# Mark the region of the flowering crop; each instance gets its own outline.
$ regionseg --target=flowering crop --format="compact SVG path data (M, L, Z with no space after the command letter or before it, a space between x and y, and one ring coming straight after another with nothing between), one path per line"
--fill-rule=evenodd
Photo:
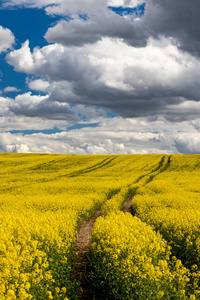
M155 168L162 156L158 155L144 155L142 162L140 155L129 155L125 156L115 155L104 155L88 156L74 155L16 154L0 154L0 178L1 182L0 191L0 300L31 299L43 300L50 299L61 300L76 299L78 287L74 278L72 261L77 228L82 220L90 218L102 205L106 201L108 196L125 189L142 175Z
M91 264L93 269L92 278L94 287L105 299L200 299L200 240L199 236L200 232L200 189L197 184L200 173L200 156L188 156L177 155L173 156L164 156L157 169L147 173L131 185L123 189L109 201L111 205L107 206L108 200L104 207L104 218L98 219L93 231L93 242L91 256ZM119 213L123 203L124 195L132 188L136 194L132 202L133 213L141 220ZM159 244L168 243L172 249L166 248L163 252L162 260L157 260L157 252L149 252L148 247L153 247L155 240L149 240L155 233L155 228L159 242L155 247L160 250ZM151 232L147 224L152 225ZM177 257L172 259L171 253ZM116 214L110 214L113 210ZM187 268L183 267L183 263Z
M137 192L136 191L139 186L142 186L148 182L155 176L158 174L165 168L169 158L168 156L163 156L157 155L159 156L152 156L150 160L149 161L149 156L144 156L142 160L138 160L141 162L139 165L135 166L136 168L134 174L132 174L132 183L120 189L120 192L116 193L116 195L115 195L106 201L103 206L102 213L104 216L108 215L112 212L117 212L121 210L122 210L125 200L126 202L127 197L129 194L133 195ZM145 167L144 169L144 165L145 163Z
M43 300L61 300L78 299L79 283L75 280L73 262L76 233L82 221L90 219L94 213L102 207L102 217L98 218L94 227L91 253L92 281L94 288L101 292L104 299L200 299L199 281L200 277L200 240L199 235L200 221L200 188L198 184L200 172L200 158L197 154L193 156L175 155L94 155L88 156L74 155L18 154L0 154L0 161L0 283L0 300L24 300L28 299ZM133 200L133 211L137 217L120 212L127 196L132 193L136 194Z
M200 257L200 189L198 184L200 173L200 156L198 155L187 156L181 155L176 155L172 157L170 166L167 170L158 176L153 181L137 190L138 194L134 197L132 205L134 213L143 221L153 226L168 242L172 247L172 253L182 260L183 264L191 270L193 278L191 280L197 289L196 296L199 297Z
M73 282L70 280L71 276L71 266L72 246L75 241L75 237L74 226L76 225L77 217L76 213L70 213L60 211L56 213L49 212L44 214L43 213L27 211L26 214L21 212L4 213L0 218L1 226L0 232L1 238L0 247L1 251L0 270L0 299L65 299L67 291L65 287L68 286L68 294L73 288Z
M187 299L186 294L188 279L188 270L182 266L181 262L174 258L173 263L170 260L170 248L165 240L149 226L136 217L134 217L129 213L125 213L120 212L111 214L108 216L98 218L93 229L91 256L91 264L93 271L91 276L93 285L101 299L124 299L128 300L135 299Z

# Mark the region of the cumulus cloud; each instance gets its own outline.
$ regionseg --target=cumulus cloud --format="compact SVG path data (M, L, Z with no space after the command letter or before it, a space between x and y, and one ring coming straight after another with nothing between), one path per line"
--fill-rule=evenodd
M22 152L26 153L31 152L84 154L105 154L114 153L118 154L151 153L198 153L200 137L198 130L199 120L185 121L181 123L177 122L172 123L161 117L155 120L148 117L138 118L127 118L125 119L120 117L108 118L103 113L101 118L99 110L81 105L70 107L70 114L87 115L91 120L99 122L98 126L94 127L86 123L87 126L81 129L65 130L73 124L63 108L62 112L64 115L63 120L57 119L56 113L58 112L60 119L61 113L58 107L54 106L51 112L51 101L49 107L48 96L36 96L28 93L19 95L14 99L0 97L0 113L3 117L0 118L0 152ZM4 131L15 130L37 130L39 131L56 127L63 131L52 134L45 134L40 132L25 134L20 133L14 134ZM42 108L46 105L45 109Z
M21 90L17 88L12 86L6 86L8 87L4 88L4 93L14 92L18 92Z
M47 119L60 120L78 121L79 117L75 114L68 104L64 103L59 103L55 101L54 102L50 101L48 101L48 95L46 96L31 95L30 91L28 93L20 95L17 96L14 101L10 101L9 109L16 115L21 115L29 117L39 117Z
M29 47L29 42L28 40L22 45L21 49L15 50L9 53L7 57L7 59L8 63L13 64L14 64L15 70L18 71L22 71L27 73L27 72L33 68L34 64L34 62L32 54ZM41 59L40 58L38 55L37 60L37 61Z
M117 7L135 7L139 5L140 5L146 1L138 0L108 0L108 6Z
M191 124L197 131L200 131L200 119L195 119L197 120L193 120L192 119Z
M46 6L54 4L54 5L59 4L60 4L62 0L2 0L2 7L8 7L15 6L28 7L32 8L33 7L42 8Z
M4 133L0 140L0 151L15 152L31 152L97 154L104 153L199 153L200 141L199 130L200 96L199 75L200 61L199 25L200 20L199 1L177 0L160 1L154 0L146 2L144 15L139 17L133 14L119 16L107 6L132 8L144 2L139 0L17 0L2 0L2 7L14 6L44 8L47 14L52 15L68 16L47 30L45 38L51 44L42 48L37 47L31 51L27 40L19 49L11 51L6 57L7 62L14 67L15 71L34 76L26 82L31 90L45 92L47 96L33 95L29 92L12 99L1 97L0 106L1 115L0 128L33 128L44 129L56 126L65 131L54 134L37 133L28 135ZM10 49L14 41L14 36L10 30L0 26L0 52ZM99 122L98 127L67 131L70 123L79 122ZM111 119L106 118L106 109L121 116ZM8 92L15 87L7 87L3 92Z
M65 129L73 124L73 121L70 119L77 120L77 117L73 118L65 115L62 121L62 118L56 118L55 115L58 111L54 111L55 114L51 113L46 119L46 112L42 113L43 112L37 113L38 107L44 105L45 100L48 100L48 96L44 97L38 96L34 96L29 93L23 95L19 95L14 99L6 97L0 97L0 130L1 134L8 131L21 131L28 130L30 131L35 130L37 131L50 129L57 128L61 130L65 130ZM73 111L72 111L72 115L79 114ZM48 106L48 101L46 101L46 106ZM46 108L48 112L51 108ZM53 115L51 119L51 114ZM50 104L51 107L51 101Z
M195 133L189 135L185 134L182 134L176 137L175 136L174 142L175 146L177 149L179 153L188 154L200 154L200 134Z
M37 80L33 80L29 82L28 81L28 85L31 90L39 91L43 91L48 90L46 89L50 86L49 82L41 79L35 79Z
M69 21L62 20L53 27L49 28L45 36L46 40L50 43L55 42L68 46L81 46L87 43L94 43L100 40L104 37L119 38L123 39L127 43L136 47L141 47L146 45L147 41L147 37L143 29L144 29L142 25L137 22L134 22L134 20L131 16L124 18L110 11L103 14L99 14L91 17L88 21L81 19L76 19Z
M0 24L0 53L6 51L6 50L11 48L15 41L15 39L14 34L7 28L3 28Z
M74 1L70 0L2 0L2 5L3 7L14 6L35 7L39 8L46 7L51 10L55 13L61 13L61 14L72 11L80 11L84 9L91 10L91 9L96 10L98 9L98 5L102 6L103 7L108 5L109 6L117 7L119 6L134 7L144 2L140 0L112 0L104 1L100 0L95 7L95 2L91 0L81 0L83 1L78 0ZM60 12L61 8L66 8L68 5L68 10L64 10L65 11Z
M85 14L104 10L107 5L107 0L101 0L97 1L91 0L75 0L77 1L71 0L2 0L2 6L4 7L15 6L19 6L31 8L35 7L40 8L45 8L45 10L48 14L67 15L72 15Z
M95 12L103 13L107 5L107 0L101 0L97 1L91 0L75 0L77 1L71 0L60 0L59 2L54 5L49 6L45 8L45 9L48 14L67 15L73 15L71 16L82 14L92 14Z
M158 134L148 133L135 133L123 130L120 132L112 131L107 128L97 127L99 128L87 128L76 130L72 130L68 132L64 131L60 133L50 134L37 133L30 135L22 135L18 134L16 135L8 133L1 136L1 147L6 152L22 152L22 147L28 149L26 152L35 152L58 153L81 154L109 154L113 153L117 154L134 153L156 153L167 152L168 149L163 150L163 146L158 142L161 138ZM160 150L158 146L161 146Z
M33 95L29 92L24 94L19 95L14 98L0 97L0 131L1 133L9 131L33 131L52 130L56 127L56 130L63 130L74 125L74 123L79 122L81 126L90 126L90 123L97 123L102 121L102 119L106 117L106 111L98 108L90 107L82 105L75 105L71 106L66 103L57 103L59 102L49 100L49 95L43 96L37 95Z
M158 38L161 36L171 37L179 48L192 54L193 55L200 56L199 33L200 12L199 9L199 0L187 1L189 0L182 0L180 5L180 0L174 0L164 1L156 0L146 1L145 14L140 20L132 18L132 23L130 26L130 19L121 17L120 23L117 27L113 25L117 29L111 28L112 20L114 25L116 20L111 13L109 16L107 6L113 6L134 7L143 3L143 1L135 0L102 0L98 1L90 0L17 0L3 0L2 7L13 6L18 6L44 8L48 14L68 15L77 16L81 14L93 18L89 22L81 23L76 20L72 20L69 24L61 23L54 28L49 30L46 36L49 41L56 40L56 39L65 44L70 42L74 43L78 43L78 30L82 31L81 41L94 42L98 35L108 36L112 35L120 37L127 31L128 38L127 40L129 44L136 45L137 35L134 34L139 30L138 34L141 40L141 46L144 46L144 40L148 41L149 37ZM62 30L57 39L55 33L60 29ZM106 29L103 22L106 22L108 27ZM64 32L67 34L64 39ZM72 37L75 33L75 38Z
M0 97L0 115L2 116L6 114L7 114L8 110L9 111L8 107L10 99L11 98L8 98ZM1 117L0 119L1 121Z
M156 37L160 35L164 35L166 37L172 37L178 47L195 55L200 56L199 30L200 20L199 1L197 0L190 1L184 0L180 2L179 0L159 1L161 0L152 0L146 2L146 8L144 18L140 21L145 24L147 29L149 27L149 35Z
M172 124L163 119L152 121L145 118L135 119L125 119L118 117L111 119L107 118L101 121L98 127L92 128L88 128L76 129L53 134L36 133L27 135L6 133L2 134L0 138L0 151L5 152L34 152L57 153L84 154L107 154L112 153L121 154L128 153L128 154L141 153L197 153L199 145L200 134L195 131L192 125L187 122ZM182 133L178 133L181 129Z
M91 0L74 1L68 0L2 0L3 7L12 6L17 6L36 7L40 8L42 7L53 6L53 10L56 6L64 5L62 6L66 5L76 7L79 9L81 2L84 3L85 6L90 7L95 7ZM98 1L103 5L114 6L116 7L121 6L134 7L142 3L144 1L138 0L110 0L106 1ZM76 2L78 3L73 3Z
M199 104L194 101L200 101L200 88L199 84L200 76L198 70L200 66L200 61L196 58L184 52L179 51L170 39L163 38L159 40L150 39L147 46L142 48L138 48L132 47L120 40L114 40L109 38L105 38L95 44L72 49L58 44L49 45L42 48L36 48L31 52L27 40L20 49L10 52L7 56L7 62L14 66L15 70L42 77L48 78L52 88L49 99L52 101L75 104L104 107L124 117L155 116L163 115L166 118L172 121L183 120L195 118L199 113L200 108Z

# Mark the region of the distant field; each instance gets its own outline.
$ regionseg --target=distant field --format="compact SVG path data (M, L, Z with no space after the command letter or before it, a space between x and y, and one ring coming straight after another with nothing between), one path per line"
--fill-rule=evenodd
M199 286L200 274L200 186L199 182L200 172L200 155L93 155L89 156L75 155L17 154L0 154L0 300L29 299L43 300L50 299L80 299L80 284L74 273L74 251L77 231L83 220L89 220L97 210L102 210L102 214L94 224L90 258L90 276L91 284L97 299L200 299L200 290ZM128 195L134 195L132 202L132 214L121 211Z

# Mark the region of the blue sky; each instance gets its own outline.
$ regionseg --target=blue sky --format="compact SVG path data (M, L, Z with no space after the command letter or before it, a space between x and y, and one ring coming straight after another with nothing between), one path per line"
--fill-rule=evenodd
M11 30L14 34L16 38L15 41L15 48L19 48L21 44L27 40L29 40L29 44L31 51L35 47L43 47L49 44L44 37L45 34L49 27L51 27L57 23L62 17L55 15L47 15L45 11L37 8L33 9L27 8L21 8L13 7L8 9L0 9L0 25ZM8 65L5 61L5 55L1 55L0 60L1 67L1 71L3 74L3 79L1 83L1 88L3 89L7 86L13 85L19 89L24 92L29 91L25 85L25 81L26 75L21 73L17 73L13 71L13 67ZM132 8L128 8L120 6L118 7L109 7L109 9L120 15L124 15L136 13L136 14L140 15L144 14L145 4L141 4L136 7ZM71 17L69 16L65 16L65 20ZM15 94L12 94L13 97Z
M52 24L58 20L58 17L49 16L45 14L44 10L34 9L20 9L18 8L14 9L0 9L0 20L1 26L8 28L13 32L16 38L14 48L20 48L21 44L28 39L30 42L30 48L32 49L38 46L42 47L48 44L44 37L44 35L47 30ZM14 86L21 90L25 92L28 90L25 84L26 74L22 73L17 73L13 71L13 67L7 64L5 60L5 55L0 56L1 71L3 74L3 79L1 83L1 88L3 89L7 86ZM12 94L13 97L16 94Z
M153 0L146 3L140 0L102 0L98 2L85 0L2 0L0 6L0 152L7 152L80 153L84 154L125 153L200 153L199 119L200 105L199 66L200 62L199 35L197 29L199 24L198 1L194 0L190 5L184 0L181 6L178 0L165 2Z

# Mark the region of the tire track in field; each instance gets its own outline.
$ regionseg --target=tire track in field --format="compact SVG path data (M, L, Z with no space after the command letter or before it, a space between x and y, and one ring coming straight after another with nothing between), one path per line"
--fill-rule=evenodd
M148 184L150 182L157 176L161 173L163 172L170 167L171 159L172 155L169 155L167 161L164 166L164 162L165 156L163 156L157 168L143 176L139 177L137 181L135 182L139 183L140 180L145 177L148 176L148 178L144 185L144 186ZM123 211L124 213L128 212L132 213L132 200L134 196L135 195L129 195L126 200L123 207ZM138 186L135 191L135 193L136 193ZM157 173L156 174L152 174L155 173L155 172L157 171Z
M24 183L17 186L11 187L7 187L4 189L2 189L2 192L10 190L8 191L16 190L14 189L24 187L28 186L35 185L35 183L45 183L58 180L61 178L66 177L74 177L86 174L101 168L107 165L117 158L117 156L113 157L109 157L105 159L99 163L87 168L85 168L81 170L67 174L61 175L56 176L52 178L46 178L38 179L33 182L31 182L24 184ZM38 168L38 166L35 166L34 169L32 168L29 169L34 171L37 170L38 170L43 166L45 166L49 164L50 163L56 162L67 161L65 157L64 159L57 160L53 160L49 162L43 163L45 164L40 164ZM70 160L71 158L67 159Z
M66 175L69 177L74 177L79 176L84 174L89 173L96 170L101 168L107 165L113 161L117 156L113 157L109 158L111 157L109 157L105 159L99 163L96 164L90 167L86 168L83 169L75 172L71 172L73 173Z
M76 240L74 257L75 273L76 278L81 282L80 286L81 290L81 295L83 300L92 300L94 295L92 290L90 286L88 275L88 268L89 264L88 257L90 251L92 232L93 226L96 220L101 214L101 209L94 214L94 216L88 221L83 221L83 222L79 230L78 229Z
M102 207L100 211L99 209L89 221L83 221L81 226L77 233L75 248L74 253L74 260L75 272L76 278L80 280L81 284L80 285L81 292L81 296L83 300L90 300L94 299L95 294L91 288L88 276L89 272L88 267L89 269L89 263L88 258L92 241L92 231L94 223L101 214ZM169 167L170 163L171 156L169 156L167 161L164 165L164 160L166 156L164 155L156 168L150 172L138 179L137 184L142 178L147 176L147 180L144 185L153 180L155 176L166 170ZM78 171L79 175L87 173L102 167L111 162L116 157L111 157L113 158L106 159L101 162L89 168ZM123 207L123 212L125 213L127 212L132 213L132 200L135 195L128 195ZM77 176L73 172L72 176ZM153 173L158 172L155 174Z
M158 166L157 166L152 170L151 171L146 173L146 174L139 176L134 183L139 183L141 179L150 175L159 170L163 165L165 157L165 155L163 156L162 157L159 163L158 162Z

